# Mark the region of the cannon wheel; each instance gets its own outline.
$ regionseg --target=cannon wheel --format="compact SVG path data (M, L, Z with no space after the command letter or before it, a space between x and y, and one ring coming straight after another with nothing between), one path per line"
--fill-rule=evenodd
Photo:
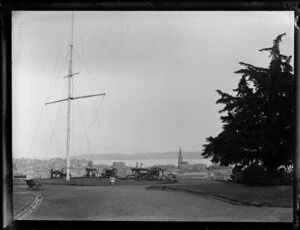
M152 170L150 172L149 179L152 180L158 180L162 179L161 177L163 174L163 170L160 168L152 168Z
M158 180L159 178L159 171L157 170L153 170L152 173L151 171L149 176L148 174L148 179L151 180Z
M138 174L137 180L139 181L142 180L147 180L149 178L147 174Z
M131 175L135 178L138 178L139 175L137 171L133 171L135 172Z
M149 176L149 180L159 180L159 175L155 174L153 174Z

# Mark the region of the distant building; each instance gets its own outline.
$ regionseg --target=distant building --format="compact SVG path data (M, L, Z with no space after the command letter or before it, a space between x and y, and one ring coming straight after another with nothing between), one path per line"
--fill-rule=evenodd
M172 164L168 164L166 165L155 165L152 167L157 167L168 170L172 170L178 168L174 165Z
M17 171L17 167L15 163L13 163L13 171Z
M193 171L203 172L207 172L208 170L207 171L207 166L204 164L193 164Z
M193 166L188 163L190 162L184 161L183 162L183 157L181 149L181 147L179 148L178 161L178 169L191 170L193 170Z
M187 171L193 171L194 169L193 165L185 162L181 164L179 168L179 169Z
M56 170L60 170L65 167L65 163L63 162L58 162L60 163L55 163L54 166L55 171Z
M216 180L226 180L230 179L230 177L232 173L233 168L229 166L222 166L218 164L214 164L209 167L208 166L210 178Z
M178 161L178 168L180 168L181 163L182 165L183 160L183 156L181 151L181 147L179 148Z
M118 173L118 177L126 177L127 173L125 162L113 162L113 163L112 167L117 169Z
M189 162L183 160L183 155L180 146L179 150L178 159L178 164L177 169L180 174L181 177L190 178L205 178L215 180L221 180L225 181L229 179L232 173L232 167L228 166L222 166L218 164L214 164L208 167L204 164L189 164Z
M34 175L34 173L35 173L33 169L26 169L24 172L25 175Z

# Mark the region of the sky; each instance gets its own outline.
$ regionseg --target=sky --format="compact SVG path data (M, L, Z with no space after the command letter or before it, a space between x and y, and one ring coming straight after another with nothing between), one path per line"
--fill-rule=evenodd
M106 92L106 96L94 97L72 101L71 119L71 155L111 153L137 153L177 151L180 145L183 151L201 151L208 136L216 136L222 129L219 111L223 106L215 104L218 98L217 89L230 93L236 87L241 76L233 73L241 67L238 62L244 62L267 68L269 61L269 54L258 50L271 46L274 38L281 33L286 33L281 45L282 54L290 55L294 53L293 12L255 11L232 12L212 11L161 11L157 12L137 11L81 11L74 13L73 36L73 73L80 73L73 76L73 96L79 96ZM67 115L67 102L56 103L45 106L45 102L67 98L67 82L69 51L69 45L72 39L71 12L63 11L22 11L13 12L12 29L13 137L13 158L42 158L63 157L66 151Z

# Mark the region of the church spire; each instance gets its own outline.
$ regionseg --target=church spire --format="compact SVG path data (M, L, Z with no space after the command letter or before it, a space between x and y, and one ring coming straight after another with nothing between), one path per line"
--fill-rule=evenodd
M179 148L178 161L178 168L179 168L181 163L183 162L183 158L181 149L181 145Z

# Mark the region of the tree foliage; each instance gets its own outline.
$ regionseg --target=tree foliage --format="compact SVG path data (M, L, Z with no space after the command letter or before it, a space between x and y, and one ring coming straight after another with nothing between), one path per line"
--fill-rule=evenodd
M224 105L223 109L218 112L222 114L221 119L223 125L223 130L217 137L208 137L202 155L207 158L212 156L212 161L224 165L234 164L241 166L248 166L254 163L261 165L273 175L279 166L286 166L292 165L295 140L295 80L292 67L290 64L291 56L286 56L280 53L280 45L282 38L285 34L280 34L274 39L272 47L259 50L270 52L270 65L266 68L257 67L246 63L240 62L242 68L234 73L242 75L237 88L233 90L236 95L231 95L218 90L216 91L220 96L216 103Z

